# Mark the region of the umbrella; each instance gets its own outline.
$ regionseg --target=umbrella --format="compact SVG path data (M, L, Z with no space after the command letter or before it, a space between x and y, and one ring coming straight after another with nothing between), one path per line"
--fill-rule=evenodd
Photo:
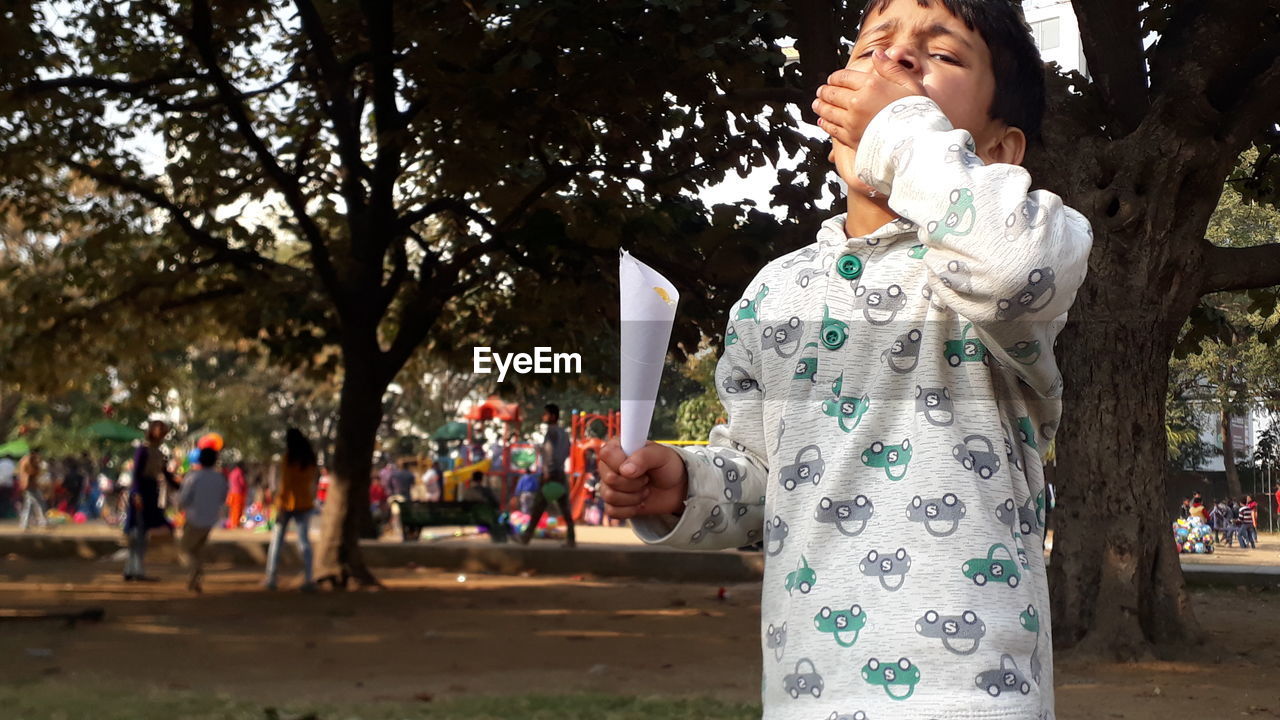
M0 457L22 457L30 453L30 446L23 440L19 439L0 445Z
M441 426L432 434L431 439L437 441L446 440L461 440L466 438L467 434L467 425L461 422L451 421Z
M87 428L88 433L96 439L126 442L143 439L144 435L142 431L111 420L101 420L94 423Z

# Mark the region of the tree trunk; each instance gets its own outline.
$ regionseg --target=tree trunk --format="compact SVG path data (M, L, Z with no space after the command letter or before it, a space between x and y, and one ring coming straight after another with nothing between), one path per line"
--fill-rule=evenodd
M1058 517L1049 572L1054 645L1129 660L1147 655L1153 644L1177 643L1199 635L1174 549L1165 504L1166 441L1162 417L1170 351L1169 332L1155 332L1149 323L1075 321L1061 340L1067 377L1091 379L1066 385L1064 401L1070 410L1061 432L1057 454Z
M377 356L361 357L362 352L348 350L344 355L345 372L340 395L332 478L322 517L323 534L318 547L316 573L317 578L332 579L335 585L345 587L347 579L353 579L360 585L378 585L377 581L365 564L358 541L373 524L370 514L369 494L373 455L383 412L382 399L388 385L374 369Z
M1096 137L1088 126L1050 128L1045 137L1057 139L1032 169L1038 183L1062 192L1067 203L1089 217L1095 236L1089 274L1057 344L1064 377L1064 420L1057 441L1058 514L1049 573L1054 647L1128 661L1173 649L1201 639L1174 547L1166 505L1167 440L1164 423L1169 359L1183 322L1203 292L1206 246L1202 237L1233 159L1154 120L1121 140ZM1068 116L1050 114L1055 123Z
M1225 476L1227 480L1229 497L1237 499L1242 498L1244 494L1236 465L1236 450L1231 431L1231 415L1229 409L1224 406L1220 414L1220 425L1222 433L1222 452Z

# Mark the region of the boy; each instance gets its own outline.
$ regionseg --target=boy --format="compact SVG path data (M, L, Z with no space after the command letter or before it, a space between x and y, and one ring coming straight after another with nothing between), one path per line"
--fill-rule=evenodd
M1060 419L1061 380L1052 346L1086 271L1091 234L1087 221L1049 192L1029 192L1030 177L1020 166L1027 139L1038 133L1044 102L1043 67L1020 12L1003 0L872 0L848 65L820 89L815 108L833 142L832 160L849 186L848 213L824 224L815 243L767 265L732 312L716 379L730 422L713 430L707 448L681 449L649 444L627 458L615 443L602 449L602 481L610 515L632 519L635 531L648 542L709 550L763 542L766 561L762 597L763 699L765 718L1036 719L1053 718L1051 641L1043 547L1043 457Z
M27 530L33 517L40 527L49 527L44 500L39 485L44 471L44 467L39 448L32 448L29 453L20 460L17 469L17 491L22 499L19 524L22 530Z
M221 513L228 494L228 481L216 468L219 453L209 447L199 452L199 469L187 475L183 482L179 496L178 506L186 513L181 547L189 568L188 589L197 594L202 592L203 550L211 531L221 521Z

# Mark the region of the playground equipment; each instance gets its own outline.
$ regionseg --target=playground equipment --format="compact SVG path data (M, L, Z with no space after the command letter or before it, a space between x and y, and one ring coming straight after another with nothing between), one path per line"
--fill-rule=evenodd
M570 466L568 474L570 497L570 508L575 521L582 521L587 503L593 494L589 484L590 478L595 474L598 455L604 444L618 435L621 423L621 413L616 410L609 410L602 414L575 410L571 412L570 427ZM603 437L589 435L594 423L601 423L603 427Z
M473 406L464 416L467 436L459 449L459 461L454 468L443 473L442 492L444 501L455 501L475 471L483 472L486 477L501 480L500 497L504 507L508 505L521 475L539 471L539 452L536 444L517 440L519 427L524 418L519 404L505 403L494 394L480 404ZM582 520L587 506L593 497L592 481L598 477L597 460L601 447L620 434L621 412L611 409L601 412L571 410L569 417L570 452L567 479L569 486L570 509L576 522ZM483 439L479 434L485 423L496 421L502 422L502 433L492 452L486 455L482 449ZM660 441L683 445L705 444L705 441Z
M443 500L452 502L457 500L474 472L480 472L486 475L490 474L492 463L491 458L486 458L478 462L448 470L443 473L442 484L442 496Z
M461 450L467 450L465 461L474 464L483 461L476 453L484 441L475 434L483 423L495 420L502 422L501 451L497 457L489 458L491 464L483 470L487 476L499 479L502 484L501 497L504 503L510 496L519 476L523 471L512 464L512 451L523 449L528 443L513 443L523 418L520 406L515 403L505 403L496 395L491 395L484 402L471 408L464 417L467 422L467 440ZM443 497L447 500L455 500L458 495L450 493L450 487L447 481ZM477 468L473 468L460 478L464 483ZM454 473L462 472L464 468L455 468Z

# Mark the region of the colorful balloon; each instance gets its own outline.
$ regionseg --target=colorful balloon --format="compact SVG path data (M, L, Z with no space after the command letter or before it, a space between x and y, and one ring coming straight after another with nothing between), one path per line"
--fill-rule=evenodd
M224 439L219 433L208 433L200 438L197 444L197 448L202 449L211 449L217 452L221 452L224 446Z

